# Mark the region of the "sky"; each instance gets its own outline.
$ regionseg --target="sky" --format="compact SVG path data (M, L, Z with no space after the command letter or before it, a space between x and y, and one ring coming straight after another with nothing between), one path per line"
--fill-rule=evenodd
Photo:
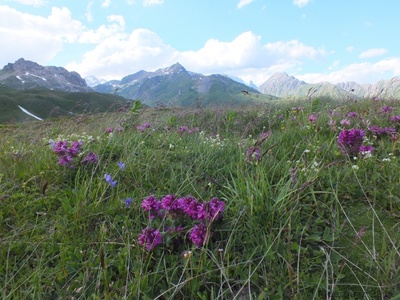
M241 78L248 85L250 81L259 86L276 72L283 72L310 83L355 81L359 83L371 83L400 76L400 40L398 34L400 26L400 0L191 0L0 0L0 68L21 58L47 66L59 66L78 73L83 77L92 75L106 80L119 79L142 70L153 71L179 62L186 70L207 75L220 74Z

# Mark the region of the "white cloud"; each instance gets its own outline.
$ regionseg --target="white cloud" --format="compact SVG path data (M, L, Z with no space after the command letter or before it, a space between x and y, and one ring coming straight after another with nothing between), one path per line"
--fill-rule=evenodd
M388 50L384 48L372 48L374 49L369 49L361 53L360 52L359 58L363 59L366 58L371 58L385 54L389 51Z
M349 52L353 52L355 50L354 46L348 46L347 48L346 46L346 51Z
M149 6L163 4L164 2L164 0L143 0L143 5L145 6Z
M101 7L102 7L106 8L110 6L111 2L111 0L104 0L101 5Z
M158 35L146 29L136 29L129 35L121 32L118 34L105 34L105 36L98 40L98 43L94 49L85 53L81 62L72 62L65 67L70 70L77 70L82 76L95 75L107 79L118 79L124 76L131 74L140 70L153 71L161 67L166 67L176 62L175 58L176 51L164 43Z
M21 57L39 62L47 62L63 49L63 44L77 42L79 35L84 29L81 23L72 19L70 11L66 8L52 8L51 13L48 17L35 16L19 12L7 6L0 6L0 39L3 44L8 46L2 48L1 59L4 62L12 62ZM29 52L29 57L26 56Z
M253 0L240 0L238 4L237 3L237 8L239 9L253 2Z
M350 81L354 81L360 83L373 83L385 78L389 78L397 76L400 74L400 58L390 58L388 59L384 59L375 63L366 62L348 65L340 69L330 73L311 73L295 76L298 78L310 83L316 83L326 81L333 83L336 83Z
M92 12L92 7L94 2L93 1L89 1L86 7L85 17L88 22L93 22L94 20L94 18Z
M129 35L124 33L119 23L106 27L101 27L95 31L86 32L80 37L88 42L92 42L97 44L94 49L86 53L81 61L75 62L67 65L67 69L76 70L84 76L93 75L108 79L117 79L140 70L152 71L179 62L188 70L205 74L219 73L242 77L244 79L251 77L254 82L261 84L271 72L288 70L300 66L305 59L316 59L325 56L325 51L305 45L298 41L279 42L262 44L261 37L251 32L244 32L229 42L212 39L208 40L202 48L196 51L188 51L180 52L165 44L157 34L146 29L136 29ZM113 21L119 21L115 17Z
M17 2L24 5L34 6L37 7L45 5L47 2L47 0L13 0L11 1Z
M306 6L307 5L312 1L310 0L294 0L293 3L295 5L301 8L302 7Z

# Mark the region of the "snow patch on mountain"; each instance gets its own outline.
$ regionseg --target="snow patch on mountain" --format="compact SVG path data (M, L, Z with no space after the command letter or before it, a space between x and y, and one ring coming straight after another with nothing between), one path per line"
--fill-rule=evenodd
M28 115L33 117L37 119L37 120L41 120L42 121L43 119L31 113L30 112L19 105L18 106L22 111Z

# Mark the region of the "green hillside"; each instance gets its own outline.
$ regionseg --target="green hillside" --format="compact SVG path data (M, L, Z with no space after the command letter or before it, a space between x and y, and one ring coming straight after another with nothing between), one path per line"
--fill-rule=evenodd
M118 110L130 101L122 97L110 94L75 92L51 91L53 90L37 89L18 91L10 88L4 85L0 85L0 123L13 122L18 122L26 120L33 120L34 118L23 112L18 106L22 107L31 113L43 119L54 117L86 113L95 113L113 111Z

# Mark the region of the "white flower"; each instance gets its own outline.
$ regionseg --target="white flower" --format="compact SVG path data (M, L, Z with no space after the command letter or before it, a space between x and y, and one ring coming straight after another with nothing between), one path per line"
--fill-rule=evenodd
M358 170L360 168L356 165L352 165L352 169L354 170Z

